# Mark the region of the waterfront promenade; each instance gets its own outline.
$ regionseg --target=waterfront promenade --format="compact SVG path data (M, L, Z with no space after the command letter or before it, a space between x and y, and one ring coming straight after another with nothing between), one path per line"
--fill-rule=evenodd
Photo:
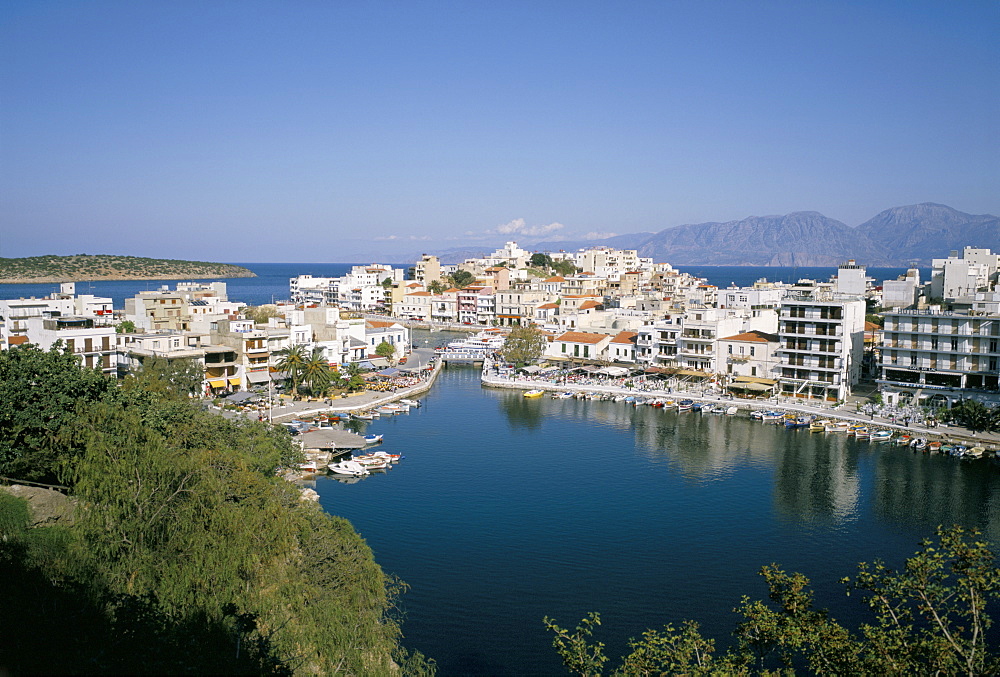
M717 392L705 392L697 390L681 390L655 385L654 380L632 379L633 387L624 387L617 382L623 379L609 380L609 384L591 383L555 382L534 376L516 375L512 372L498 373L493 362L487 361L482 370L482 384L487 387L525 390L538 389L553 393L562 392L582 392L666 399L690 399L695 402L733 406L744 411L771 410L863 424L875 429L880 428L934 440L958 442L971 446L979 444L992 451L1000 450L1000 433L973 432L958 426L943 426L907 425L882 417L869 415L856 411L859 402L853 401L838 405L829 405L784 397L761 399L734 398Z

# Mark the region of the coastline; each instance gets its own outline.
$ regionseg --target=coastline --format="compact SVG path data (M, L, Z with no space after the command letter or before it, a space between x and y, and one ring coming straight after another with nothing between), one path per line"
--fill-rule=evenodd
M56 284L70 282L117 281L171 280L196 280L211 279L248 278L257 277L256 273L248 270L249 274L236 274L226 273L206 274L201 272L196 275L170 274L130 276L114 275L87 275L70 277L66 276L51 276L27 278L0 278L0 284Z
M882 429L922 437L932 441L984 446L988 452L1000 450L1000 433L973 433L961 428L951 427L944 429L910 425L904 425L876 417L843 411L841 407L803 404L792 400L769 401L731 399L718 395L705 395L682 391L628 389L610 385L555 383L523 376L511 378L490 373L491 361L484 363L481 380L483 386L502 389L531 390L543 390L548 393L565 392L640 396L644 398L689 399L695 402L735 406L742 412L761 411L774 411L814 416L821 418L865 425L874 430Z

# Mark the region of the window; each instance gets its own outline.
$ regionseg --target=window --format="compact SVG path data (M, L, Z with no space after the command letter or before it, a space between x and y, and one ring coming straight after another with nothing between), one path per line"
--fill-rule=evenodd
M733 347L734 346L730 345L728 347L728 354L733 354Z
M750 349L750 356L754 356L755 352L755 347L751 346Z
M757 367L751 367L751 376L757 376Z

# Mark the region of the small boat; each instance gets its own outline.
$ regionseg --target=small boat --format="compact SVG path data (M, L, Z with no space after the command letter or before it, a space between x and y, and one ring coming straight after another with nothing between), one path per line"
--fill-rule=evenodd
M553 393L552 399L569 399L573 398L573 392L568 392Z
M800 417L793 419L786 419L784 424L787 429L792 429L809 427L811 422L807 417Z
M544 390L538 389L533 389L527 391L523 393L523 397L528 398L536 398L544 396Z
M784 415L782 412L772 411L767 411L762 414L761 420L765 422L778 422L784 420Z
M896 439L896 444L900 446L909 446L913 438L910 435L904 434Z
M407 405L414 408L419 408L421 405L419 401L417 400L408 399L404 398L399 400L400 403Z
M831 421L827 423L825 428L826 432L847 432L849 428L849 424L844 421Z
M971 458L978 458L982 457L985 452L985 447L976 445L970 448L965 452L965 456Z
M369 434L364 436L364 440L366 444L375 444L383 442L383 434Z
M361 465L368 471L377 470L385 470L390 464L389 460L373 455L359 455L353 457L351 460Z
M692 405L692 411L697 412L701 412L704 406L700 403L695 403L693 404Z
M927 440L923 438L915 438L910 442L910 447L915 450L923 450L927 448Z
M870 432L867 426L859 426L854 428L854 435L856 439L861 440L868 440L870 437Z
M720 405L716 405L704 410L708 413L723 415L726 413L726 408Z
M869 439L873 442L882 442L889 441L892 437L893 433L888 430L877 430L870 433Z
M932 441L927 444L927 448L929 452L939 452L942 446L941 442L937 441Z
M762 420L764 412L760 410L753 410L749 415L751 419L756 420Z
M298 466L299 470L306 472L310 472L315 473L319 469L315 460L312 461L308 461Z
M388 462L394 464L399 462L404 457L399 454L394 454L383 451L374 451L369 454L369 456L385 459Z
M738 413L738 409L739 408L734 405L732 405L725 409L725 414L730 416L735 415Z
M959 444L952 447L950 454L957 457L961 457L965 456L968 450L967 446Z
M818 419L811 422L809 428L810 432L825 432L827 424L831 423L831 421L823 419Z
M368 469L358 462L351 460L346 460L329 464L328 469L335 474L356 477L364 476L369 474Z
M693 400L688 399L682 400L677 404L677 411L690 411L694 405Z

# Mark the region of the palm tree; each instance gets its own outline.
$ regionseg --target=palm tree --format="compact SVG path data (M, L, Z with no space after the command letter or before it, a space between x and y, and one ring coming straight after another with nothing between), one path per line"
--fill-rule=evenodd
M333 374L330 369L329 364L324 355L323 349L318 347L313 349L311 355L305 360L302 370L302 381L308 385L313 396L324 392L331 382L333 378Z
M358 362L350 362L345 365L344 372L348 390L353 390L360 389L363 385L364 382L362 376L365 371Z
M277 353L280 357L276 366L279 371L287 372L292 383L292 395L297 394L297 390L307 359L304 346L300 345L293 345L282 349Z

